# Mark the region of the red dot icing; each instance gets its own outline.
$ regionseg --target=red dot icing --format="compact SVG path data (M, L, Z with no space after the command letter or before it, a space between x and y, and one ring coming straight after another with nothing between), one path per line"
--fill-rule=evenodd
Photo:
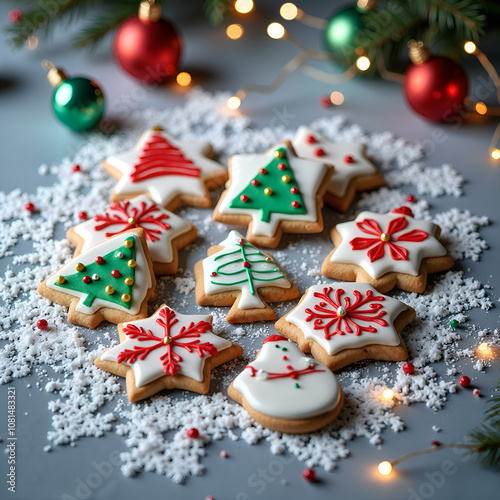
M251 182L252 185L255 186L259 186L260 183L259 182L257 179L253 179Z
M298 201L292 201L291 204L292 207L295 208L299 208L300 205Z
M286 169L286 165L283 163L279 163L278 165L278 169L280 170L284 170Z
M249 199L247 195L243 194L240 196L240 200L245 203L249 201Z
M111 275L115 278L119 278L120 276L121 275L119 270L115 269L111 271Z
M266 172L267 172L265 168L262 168L258 171L262 174L266 174Z
M244 261L243 264L244 267L246 268L250 267L250 263L248 261Z
M83 277L82 280L85 284L90 284L92 281L91 277L87 275Z
M100 265L104 263L104 258L102 256L98 256L97 258L96 256L95 262Z
M215 277L217 274L214 270L211 274L212 277Z
M350 155L346 155L343 159L344 163L350 164L355 163L355 162L354 158Z
M311 144L313 144L317 142L315 137L312 135L308 135L310 136L307 136L305 140L306 140L306 143Z
M291 193L293 194L297 194L298 192L298 188L296 187L292 187L290 190Z
M243 246L244 244L244 240L242 239L240 239L238 243L239 243L240 246Z
M316 148L314 151L314 155L318 157L322 157L325 156L325 151L321 148Z
M264 345L266 343L269 342L288 341L288 338L281 335L270 335L272 336L268 336L263 342Z

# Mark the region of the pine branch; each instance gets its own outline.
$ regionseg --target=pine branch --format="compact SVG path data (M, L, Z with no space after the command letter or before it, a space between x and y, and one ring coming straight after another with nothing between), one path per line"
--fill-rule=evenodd
M470 432L469 436L471 448L465 453L468 455L472 455L483 465L491 469L500 468L500 420L495 420L488 425L484 424Z
M216 25L221 23L231 12L232 4L231 0L205 0L204 4L204 8L205 12L211 23Z
M500 421L500 379L499 384L492 389L498 393L491 398L491 399L486 402L489 404L494 405L485 412L485 417L486 421L494 419Z

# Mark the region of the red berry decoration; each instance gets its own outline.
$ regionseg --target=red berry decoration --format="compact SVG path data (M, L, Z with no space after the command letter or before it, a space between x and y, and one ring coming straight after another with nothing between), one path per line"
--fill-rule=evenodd
M37 325L38 329L42 330L46 330L48 326L48 323L46 319L41 319L37 321Z
M228 458L228 455L226 451L225 450L221 450L220 455L220 457L226 459L224 458Z
M310 135L306 137L306 143L311 144L317 143L316 142L316 138L312 135Z
M259 169L260 174L264 174L263 175L267 173L266 169L264 168L260 168L262 169Z
M438 441L432 441L431 444L431 446L435 447L440 446L441 446L441 443Z
M25 208L28 212L33 213L35 211L35 207L33 203L29 202L27 204L26 202Z
M286 165L283 163L279 163L278 165L278 169L280 170L284 170L286 169Z
M328 96L323 96L320 98L320 102L321 106L326 107L324 108L330 107L331 103L330 97Z
M257 179L253 179L251 182L252 185L255 186L259 186L260 183L259 182Z
M353 164L355 161L353 157L349 155L348 155L343 158L343 162L347 164Z
M239 243L240 246L243 246L244 244L244 240L242 239L240 239L238 243Z
M102 265L104 262L104 258L102 256L98 256L97 258L96 256L95 262L100 265Z
M250 267L250 263L249 262L245 260L243 263L243 267L247 268Z
M314 155L318 157L320 157L325 156L325 152L322 148L318 148L314 150Z
M459 384L463 387L468 387L470 384L470 378L467 376L461 376L459 380Z
M72 167L72 172L76 173L81 171L81 167L77 164L74 164Z
M479 397L480 397L481 394L479 390L478 389L474 389L473 391L473 395Z
M111 272L112 277L117 278L119 278L121 275L120 271L116 269L113 269Z
M199 437L199 433L198 429L197 429L193 427L193 428L188 429L186 433L189 438L194 439L198 438Z
M86 212L84 211L83 211L78 214L78 218L82 220L87 220L88 217Z
M294 208L299 208L300 204L299 202L295 200L296 201L292 201L291 204L291 206Z
M403 365L403 369L404 373L408 374L412 374L414 371L414 366L412 363L408 362Z
M249 201L249 197L247 195L243 194L240 196L240 200L245 203Z
M217 274L214 270L211 274L212 277L215 277Z
M22 12L19 8L14 8L9 11L8 16L8 21L13 24L19 22L22 18Z
M414 195L410 194L408 196L407 194L406 200L407 202L412 203L416 201L416 199Z
M298 188L296 187L292 187L290 190L291 193L293 194L297 194L298 192Z
M314 470L309 468L307 468L303 470L303 476L306 480L310 482L314 482L316 479L316 474Z
M85 284L89 284L92 283L92 280L90 276L87 275L83 277L82 280Z

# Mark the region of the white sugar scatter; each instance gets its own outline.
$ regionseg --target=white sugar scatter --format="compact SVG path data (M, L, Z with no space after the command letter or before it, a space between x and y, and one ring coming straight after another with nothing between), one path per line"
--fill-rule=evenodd
M393 293L417 311L417 319L403 333L415 371L410 375L405 374L401 363L363 362L337 373L345 394L345 404L337 420L325 429L302 437L273 432L254 422L243 408L223 396L231 380L256 355L265 337L275 333L272 322L229 326L226 320L228 308L209 308L197 306L194 299L195 282L192 271L194 263L205 256L207 248L223 240L231 227L212 221L211 209L182 208L181 216L197 225L199 236L196 243L179 252L180 268L175 276L158 277L157 298L150 311L164 302L184 313L212 314L214 333L245 346L244 356L213 371L210 394L201 395L180 391L165 392L139 404L131 405L124 394L125 381L94 366L93 361L102 351L118 342L116 326L105 324L93 331L67 323L67 309L38 296L36 286L71 257L74 249L63 236L65 231L78 220L78 213L84 209L90 217L105 210L115 182L99 166L104 158L133 145L142 129L158 123L183 140L209 141L223 164L231 154L266 150L274 143L293 136L295 131L281 126L254 129L246 116L228 114L224 111L227 93L211 94L195 88L188 96L184 105L166 110L154 109L133 113L125 128L108 137L91 133L87 143L71 158L65 158L57 164L39 166L39 175L55 175L54 185L38 187L35 193L0 192L0 256L7 265L0 279L0 382L5 383L31 374L48 402L53 422L44 451L49 452L55 445L74 444L82 437L97 437L114 432L123 438L126 449L121 455L123 473L129 476L144 471L159 473L179 482L204 471L205 448L211 441L225 438L250 444L265 441L274 454L289 453L309 466L334 470L338 461L349 456L349 441L363 437L372 445L381 446L385 431L402 432L405 426L397 405L419 403L438 411L456 390L457 360L481 371L488 365L475 354L478 340L487 336L489 345L500 345L500 334L469 325L466 314L470 309L489 310L493 304L483 284L459 270L431 277L425 294ZM403 187L421 196L460 195L463 180L451 166L429 167L423 163L423 148L386 132L369 133L339 115L316 120L311 126L334 141L355 141L367 144L367 153L380 168L391 186L361 195L348 213L342 215L325 208L326 229L363 209L385 213L404 204L410 206L416 218L432 219L442 227L442 240L454 258L477 260L487 247L479 232L488 220L454 208L434 215L426 199L408 202ZM323 236L290 236L273 254L302 291L319 282L329 282L320 275L321 263L332 247L326 231ZM297 303L271 304L279 318ZM381 401L381 391L391 386L395 393L394 401ZM200 431L199 439L189 439L185 431L194 426ZM49 327L42 331L35 326L38 319L46 319ZM459 320L460 328L450 328L449 317ZM28 201L36 207L33 214L24 209ZM445 369L437 370L431 363L445 363ZM71 169L76 163L81 167L78 173ZM211 196L215 203L220 189Z
M432 428L433 431L437 433L441 432L441 428L435 425L433 425Z

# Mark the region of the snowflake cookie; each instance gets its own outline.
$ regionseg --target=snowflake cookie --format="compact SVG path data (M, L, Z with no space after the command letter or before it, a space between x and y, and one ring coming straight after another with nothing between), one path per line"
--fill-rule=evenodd
M155 204L145 195L141 195L128 200L113 203L104 214L98 214L94 218L81 223L69 229L66 236L76 247L75 256L112 236L134 228L140 228L144 229L148 247L153 265L154 271L156 275L176 274L178 266L178 250L193 241L198 236L196 227L175 214Z
M332 422L338 416L343 404L343 392L334 374L323 364L304 355L297 345L280 335L272 335L264 340L263 345L256 357L234 380L228 388L229 396L244 406L250 415L263 426L276 431L295 434L314 432Z
M225 182L227 178L227 171L218 163L212 160L212 146L204 142L188 143L182 142L169 135L158 125L143 133L138 142L131 150L107 158L102 167L118 181L111 196L111 201L120 201L141 194L146 194L155 202L170 210L174 210L181 204L209 208L211 204L208 190Z
M312 353L315 359L323 363L331 370L337 370L357 361L368 359L374 359L392 361L404 361L407 357L407 350L400 333L415 317L415 311L400 301L378 293L371 285L362 283L337 283L330 285L314 285L308 289L297 306L277 322L275 326L276 330L299 344L301 350L306 353Z
M196 281L196 302L202 306L232 306L227 316L227 322L232 323L241 323L276 319L275 312L264 302L277 302L298 298L299 292L296 286L278 265L270 254L261 251L250 243L238 232L233 230L229 233L228 237L217 246L209 247L208 252L208 257L197 262L194 269Z
M365 156L366 145L357 142L345 143L338 143L330 141L314 130L306 126L300 126L292 142L293 147L300 158L315 159L333 165L334 171L327 188L324 198L326 204L342 212L346 211L354 199L356 192L365 191L378 188L384 185L384 179L373 164Z
M204 394L208 393L212 369L241 355L244 350L239 346L212 333L212 315L183 315L163 304L153 315L145 319L118 324L120 344L104 352L94 362L96 366L106 371L126 378L127 396L132 403L149 397L164 389L183 389Z
M420 293L424 293L428 274L450 269L455 262L439 241L440 227L431 222L423 220L415 220L409 207L401 207L386 214L380 214L372 212L361 212L355 220L339 224L332 229L331 235L335 248L323 262L322 272L325 276L344 281L370 282L381 294L387 292L396 286L403 290Z
M54 274L44 281L38 288L39 294L58 304L69 307L68 322L94 329L104 320L114 323L118 323L147 317L147 303L154 300L156 283L146 241L144 229L134 229L123 233L115 235L74 257Z
M217 221L229 224L248 225L247 238L251 243L274 248L278 245L283 233L315 233L323 231L323 223L321 211L323 203L323 196L333 169L331 165L297 157L289 141L285 141L261 154L241 154L233 156L229 159L229 178L224 191L214 211L213 218Z

